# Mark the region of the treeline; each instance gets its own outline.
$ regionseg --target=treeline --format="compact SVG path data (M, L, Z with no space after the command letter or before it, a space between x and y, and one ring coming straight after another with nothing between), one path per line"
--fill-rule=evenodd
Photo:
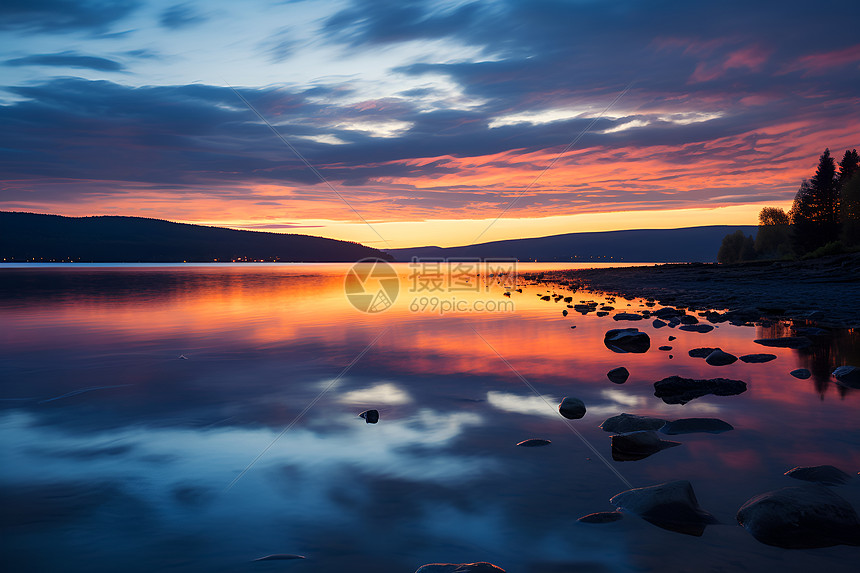
M788 214L782 208L764 207L759 215L759 223L756 238L739 231L724 237L718 255L718 263L730 263L760 259L783 259L810 258L843 252L860 247L860 159L856 150L846 150L838 166L826 148L819 160L819 165L813 177L802 182Z

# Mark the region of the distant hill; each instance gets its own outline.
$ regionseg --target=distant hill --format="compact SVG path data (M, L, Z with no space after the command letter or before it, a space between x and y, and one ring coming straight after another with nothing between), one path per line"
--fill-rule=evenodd
M15 261L140 262L229 262L238 259L289 262L351 262L367 257L389 258L381 251L355 243L305 235L235 230L223 228L177 223L156 219L114 216L74 217L17 212L0 212L0 260Z
M650 229L562 234L545 237L488 242L469 246L443 248L437 247L423 247L387 250L398 261L409 261L413 257L423 258L442 257L499 258L515 258L522 261L557 262L715 262L723 237L738 230L753 236L757 233L757 226L703 226L675 229Z

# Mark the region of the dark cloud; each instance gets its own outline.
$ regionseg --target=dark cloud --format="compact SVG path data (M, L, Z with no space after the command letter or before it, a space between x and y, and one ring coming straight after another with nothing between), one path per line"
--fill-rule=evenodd
M207 19L196 10L188 4L177 4L163 11L160 17L159 21L162 27L174 30L189 27L203 22Z
M103 32L111 25L128 16L138 9L141 4L138 0L4 0L0 5L0 30L12 30L46 32L86 31L91 32Z
M71 52L63 52L52 54L36 54L19 58L7 60L5 64L9 66L51 66L90 69L99 71L116 72L124 70L124 66L120 63L116 61L101 57L87 56Z

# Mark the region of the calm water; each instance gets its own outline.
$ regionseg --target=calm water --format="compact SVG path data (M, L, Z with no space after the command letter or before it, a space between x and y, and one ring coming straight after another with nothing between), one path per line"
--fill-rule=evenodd
M407 267L401 264L401 291L393 307L377 315L357 312L343 294L346 265L0 269L0 430L2 434L2 567L4 571L359 571L411 573L424 563L487 560L513 572L856 570L860 549L846 546L812 550L786 550L762 545L735 524L735 512L750 496L800 482L781 475L797 465L833 464L854 475L860 468L860 393L831 384L828 374L835 365L860 364L859 333L841 332L806 351L763 348L751 340L785 333L786 325L737 327L724 323L707 335L572 313L563 318L564 303L539 300L546 286L531 285L507 299L498 284L486 292L411 293ZM613 509L607 500L628 487L573 434L553 407L566 395L582 398L589 412L574 425L627 481L638 487L675 479L690 479L702 506L723 522L695 538L660 529L634 516L604 526L576 523L582 514ZM607 417L623 412L678 418L719 417L736 427L728 433L666 436L683 444L636 462L611 462L608 434L596 427ZM744 379L750 388L740 396L699 398L685 405L666 405L653 396L653 381L672 375ZM652 346L646 354L614 354L602 344L606 329L634 326L651 334ZM698 346L720 347L736 355L767 351L779 357L770 363L712 367L686 353ZM492 306L514 303L493 312L441 312L419 302L421 296ZM835 491L860 508L860 477ZM610 383L605 372L623 364L632 374L624 385ZM306 555L305 561L252 562L274 552ZM552 440L548 448L518 448L513 445L532 436ZM356 415L369 407L380 410L380 423L369 425ZM616 300L617 310L642 310L644 301ZM800 366L813 370L813 378L799 381L787 373ZM579 291L573 299L605 302L600 295Z

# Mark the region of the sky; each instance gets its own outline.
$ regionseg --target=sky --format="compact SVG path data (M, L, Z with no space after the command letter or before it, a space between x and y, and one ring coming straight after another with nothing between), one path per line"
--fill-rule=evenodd
M302 233L356 241L380 248L432 245L444 246L573 232L725 224L755 224L762 205L788 208L803 178L811 177L825 147L837 157L860 142L860 2L557 1L277 1L10 0L0 6L0 209L69 215L128 215L266 231Z

